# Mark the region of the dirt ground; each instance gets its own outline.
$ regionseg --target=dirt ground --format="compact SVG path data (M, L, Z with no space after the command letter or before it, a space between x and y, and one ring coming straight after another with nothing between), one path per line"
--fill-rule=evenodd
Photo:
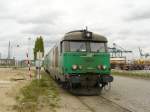
M76 96L69 93L61 88L59 88L60 95L59 108L56 109L56 112L150 112L150 97L149 99L150 91L150 80L138 79L123 77L118 76L114 76L114 81L112 84L112 89L109 91L105 91L103 90L101 95L99 96ZM21 87L29 82L30 81L25 79L29 79L28 72L28 71L24 69L20 70L6 69L0 68L0 112L17 112L13 108L16 103L15 97L17 93Z
M15 104L16 106L16 101L15 99L16 95L20 88L28 82L29 81L25 79L29 79L28 73L27 70L15 70L11 68L0 68L0 112L17 112L15 111L17 110L13 109Z

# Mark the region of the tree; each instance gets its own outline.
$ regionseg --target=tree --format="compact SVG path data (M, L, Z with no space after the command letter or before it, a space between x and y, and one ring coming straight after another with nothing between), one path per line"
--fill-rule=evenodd
M35 41L35 46L33 50L34 52L34 60L38 59L37 58L37 52L40 52L38 51L42 52L42 56L44 56L44 44L42 36L38 37L37 38Z

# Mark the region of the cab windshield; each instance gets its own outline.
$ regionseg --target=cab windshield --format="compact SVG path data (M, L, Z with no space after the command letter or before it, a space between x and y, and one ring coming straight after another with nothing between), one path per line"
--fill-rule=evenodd
M94 42L90 42L90 48L92 52L106 52L106 47L107 49L106 44L107 43L102 43Z
M87 51L86 45L87 46L85 42L70 42L70 51Z
M77 41L73 41L69 42L69 49L70 47L69 51L73 51L80 52L78 51L83 52L89 51L92 52L106 52L107 50L107 48L106 43L98 42L87 42L83 41L82 43L82 41L78 42L79 41L75 42Z

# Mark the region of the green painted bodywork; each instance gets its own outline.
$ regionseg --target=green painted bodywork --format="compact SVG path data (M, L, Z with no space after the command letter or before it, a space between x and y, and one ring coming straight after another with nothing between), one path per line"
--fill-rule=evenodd
M44 60L44 64L43 66L46 70L50 70L49 69L51 62L50 58L50 54L46 55L48 56L45 56Z
M96 52L93 51L95 50L91 50L90 42L103 43L105 44L105 51L107 51L107 38L101 35L98 35L94 33L93 32L90 38L87 38L84 34L89 32L85 31L75 31L73 32L66 33L62 40L57 43L48 53L45 57L44 60L44 67L46 71L50 73L53 78L63 82L67 82L69 84L68 82L81 84L81 86L95 86L99 87L98 83L99 84L100 82L103 86L109 82L112 82L112 77L106 76L111 74L110 63L110 54L106 52L101 52L101 50L99 50ZM84 41L86 44L86 51L70 50L70 43L71 41L76 42ZM73 70L72 66L77 64L78 68L79 69ZM105 65L105 69L102 69L102 65L104 67ZM87 81L89 81L90 85L87 84ZM98 69L98 65L99 67L101 69ZM99 76L100 74L100 78Z
M62 75L63 74L77 74L82 75L89 74L87 75L92 74L98 74L105 75L105 74L109 75L110 73L110 57L109 53L96 53L80 52L64 52L66 53L62 53L59 59L59 69ZM106 68L105 70L99 70L97 66L99 65L103 65L107 67ZM72 69L72 65L78 65L78 68L80 65L80 69L74 70Z

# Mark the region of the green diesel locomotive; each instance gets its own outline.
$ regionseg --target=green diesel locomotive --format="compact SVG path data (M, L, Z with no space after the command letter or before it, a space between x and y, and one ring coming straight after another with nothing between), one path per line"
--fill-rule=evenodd
M100 93L101 89L113 81L113 77L111 76L110 57L109 53L107 51L107 41L106 37L94 33L86 30L76 30L78 31L74 31L66 33L62 39L51 49L45 57L44 60L44 67L45 71L49 72L52 77L56 80L60 82L61 82L62 85L73 93L86 94Z

